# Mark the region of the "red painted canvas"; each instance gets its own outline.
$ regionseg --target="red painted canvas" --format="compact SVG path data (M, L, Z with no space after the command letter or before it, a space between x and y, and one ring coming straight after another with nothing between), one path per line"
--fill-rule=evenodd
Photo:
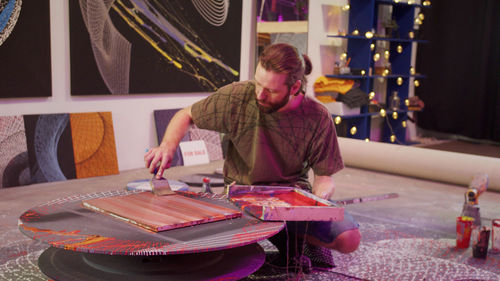
M157 232L211 222L240 217L242 215L241 211L235 210L199 200L183 196L179 194L163 196L156 196L149 192L144 192L123 196L117 196L93 199L82 201L83 206L94 211L103 213L114 217L120 219L133 225Z
M330 202L298 188L290 187L260 186L235 185L230 187L229 192L229 198L233 203L257 218L268 221L338 221L343 220L344 211L342 207L337 206Z

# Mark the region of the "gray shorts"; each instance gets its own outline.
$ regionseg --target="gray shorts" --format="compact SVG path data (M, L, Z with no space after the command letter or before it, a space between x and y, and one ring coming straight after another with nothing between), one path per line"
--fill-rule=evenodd
M288 231L296 233L303 235L307 230L307 235L312 236L325 243L330 243L334 241L340 234L348 230L359 229L359 223L355 221L351 214L344 210L344 219L341 221L332 222L328 221L310 221L306 222L302 221L294 222L296 221L288 221L286 226Z

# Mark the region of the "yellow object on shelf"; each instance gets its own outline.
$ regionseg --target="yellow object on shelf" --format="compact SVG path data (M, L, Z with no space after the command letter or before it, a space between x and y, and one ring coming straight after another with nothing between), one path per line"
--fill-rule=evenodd
M335 102L336 100L335 98L329 95L320 95L316 96L316 97L320 102L325 103Z
M347 92L353 87L355 81L347 79L331 78L324 76L319 76L321 77L317 78L314 84L314 92L316 93L331 92L336 92L341 94L345 94Z

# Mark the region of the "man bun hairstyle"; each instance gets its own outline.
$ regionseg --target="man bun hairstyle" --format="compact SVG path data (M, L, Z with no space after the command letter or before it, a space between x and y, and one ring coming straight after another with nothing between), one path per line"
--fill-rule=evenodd
M268 45L263 51L259 58L258 62L265 70L274 72L287 74L286 84L289 89L298 80L302 81L299 92L304 92L305 87L307 80L305 76L311 73L312 69L312 64L308 56L304 54L301 55L296 48L288 44L282 43Z

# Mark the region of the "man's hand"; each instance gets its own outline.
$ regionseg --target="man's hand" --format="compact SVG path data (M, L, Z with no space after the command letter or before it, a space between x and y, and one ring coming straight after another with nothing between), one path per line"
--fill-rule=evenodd
M145 165L151 173L156 173L156 178L159 179L162 177L164 170L169 168L173 159L176 150L179 143L187 131L192 121L191 110L191 106L190 106L178 111L171 120L167 128L160 146L152 149L149 149L144 156Z
M160 179L162 176L164 171L170 167L176 148L172 149L167 147L168 146L162 143L159 147L154 148L150 149L146 152L144 156L145 166L149 169L150 173L155 174L156 179Z
M330 198L333 194L335 189L335 185L332 176L322 176L314 175L314 181L312 189L312 193L317 196L323 199L330 199Z

